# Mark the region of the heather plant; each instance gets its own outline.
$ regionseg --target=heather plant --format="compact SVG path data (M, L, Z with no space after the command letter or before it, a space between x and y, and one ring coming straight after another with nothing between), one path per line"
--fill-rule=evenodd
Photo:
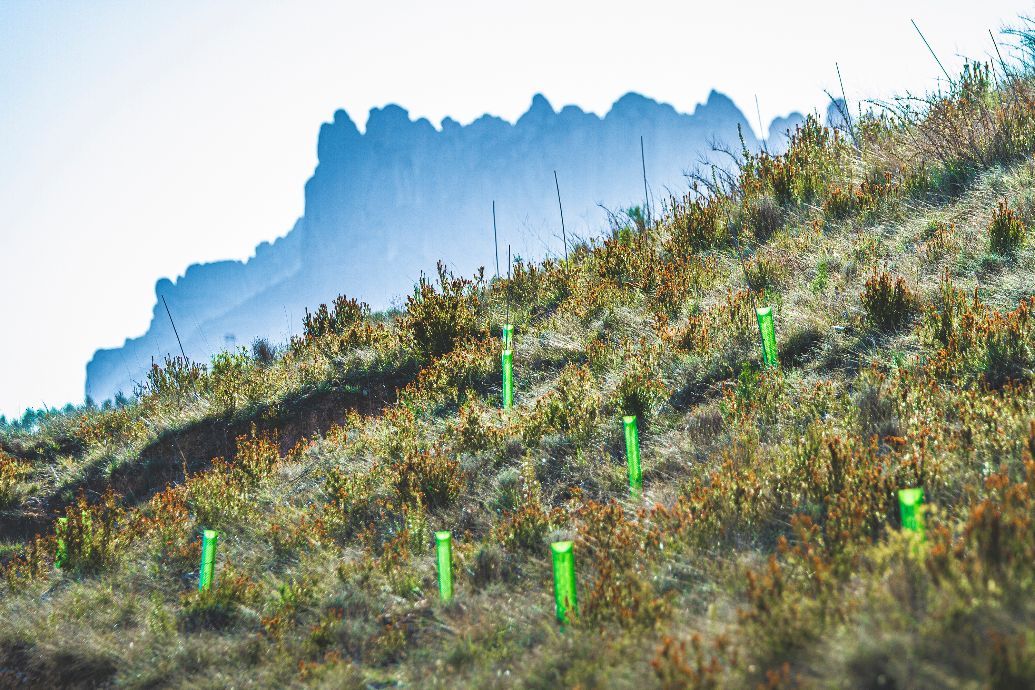
M667 250L675 257L685 256L703 250L718 247L728 242L729 234L723 222L722 212L718 203L703 197L698 188L694 188L680 201L673 199L671 203L670 236L667 242Z
M430 452L409 455L391 465L392 481L401 501L405 505L419 504L433 509L447 506L456 500L464 486L464 478L458 462L448 457Z
M745 276L748 283L754 290L763 291L773 291L781 281L783 270L771 259L761 255L757 255L745 262L744 267Z
M109 490L103 495L98 503L92 504L82 495L65 511L65 515L56 522L55 536L61 552L60 566L65 572L93 572L112 564L119 558L121 551L131 540L133 532L127 522L127 513L119 504L119 499Z
M669 397L669 389L659 374L661 366L661 355L657 348L641 343L638 349L629 353L623 369L622 375L612 396L612 408L626 415L634 415L642 421L649 421L655 412Z
M147 380L140 392L141 398L168 399L179 401L185 397L199 395L206 385L207 375L206 366L180 357L167 358L163 366L153 363L148 373Z
M534 464L527 459L522 464L520 472L520 502L515 510L505 512L493 529L494 538L506 549L529 551L545 547L547 534L561 523L561 514L559 510L550 510L544 505L541 485L536 476Z
M859 297L865 311L867 321L875 328L882 331L895 331L905 326L913 317L918 309L918 299L907 286L904 279L900 277L893 279L889 273L875 270L866 283L864 291Z
M202 628L219 629L228 627L239 621L243 616L245 607L253 606L259 602L259 586L245 574L237 571L231 565L225 565L215 586L203 591L192 590L182 595L182 611L179 623L187 632Z
M416 378L402 393L403 397L416 403L427 402L434 404L458 404L472 394L485 391L489 386L489 381L495 381L498 374L499 344L496 338L486 335L458 342L452 351L446 353L433 360L419 372Z
M213 401L218 408L231 414L235 412L238 407L248 403L252 397L247 385L251 361L246 349L242 347L233 352L227 351L220 352L213 357L210 378L210 388Z
M545 435L555 433L563 434L577 444L585 443L591 436L598 422L603 401L588 367L569 365L559 375L556 387L537 401L525 424L523 431L526 443L535 443Z
M402 324L413 339L417 352L427 360L439 357L451 351L459 340L475 334L478 329L477 320L478 299L474 291L475 282L462 278L458 278L449 274L444 264L438 264L438 288L423 275L413 295L407 297L406 312Z
M452 437L455 450L462 452L477 452L484 451L497 447L503 443L505 430L497 422L500 414L497 408L490 407L476 398L471 398L459 408L453 429Z
M696 633L690 637L688 646L687 641L668 636L664 636L651 665L661 687L665 690L680 690L687 688L694 690L714 690L729 686L731 679L731 667L736 667L738 656L727 637L719 636L710 647L705 643L700 634Z
M211 468L186 478L185 485L187 505L199 523L208 528L219 528L231 521L242 518L255 510L255 497L260 484L271 476L279 465L280 457L277 444L269 434L260 434L253 428L251 435L238 437L236 443L236 455L231 459L213 458Z
M370 313L369 306L354 299L350 299L343 295L338 295L330 309L326 304L321 304L315 313L310 313L307 309L303 318L304 339L308 341L317 340L330 334L343 335L347 333L349 329L360 324Z
M642 529L632 520L628 519L622 506L615 501L605 505L590 501L580 506L575 515L578 527L580 553L587 553L590 567L582 570L592 572L592 578L582 578L588 585L588 594L581 598L580 616L585 622L596 625L612 623L627 627L653 625L668 615L670 607L668 602L655 591L652 583L651 572L656 554L656 545L645 542L641 536Z
M1025 239L1026 229L1024 224L1013 209L1009 208L1005 200L1001 200L992 214L988 227L989 248L994 252L1001 254L1011 254L1019 248Z
M265 338L256 338L253 342L251 348L251 355L253 360L260 366L267 367L273 364L276 360L279 353L278 348Z
M1030 380L1035 363L1035 349L1032 344L1033 323L1031 314L1035 304L1032 299L1023 300L1015 310L1005 313L990 309L975 294L968 300L947 275L943 279L937 304L932 307L926 320L926 332L940 347L928 366L938 376L977 374L988 384L998 388L1010 382L1020 382Z
M764 152L752 154L745 150L743 163L740 171L742 187L746 196L771 193L780 206L808 203L818 199L823 192L840 159L845 153L845 146L837 131L832 132L821 125L816 117L809 115L803 124L798 126L792 134L786 153L774 156Z
M30 473L32 468L29 464L23 462L0 451L0 509L3 509L18 500L19 496L18 486Z

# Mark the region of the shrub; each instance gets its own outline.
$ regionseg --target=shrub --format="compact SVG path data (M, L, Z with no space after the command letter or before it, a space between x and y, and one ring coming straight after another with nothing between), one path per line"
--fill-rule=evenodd
M780 228L784 222L784 210L771 196L763 196L754 198L746 203L746 219L754 237L759 242L767 242Z
M642 424L668 399L670 392L667 385L660 379L659 352L641 343L641 349L627 356L621 379L612 397L612 404L622 415L636 415Z
M277 347L270 343L268 339L264 338L256 338L252 344L252 356L256 363L262 366L270 366L275 362L278 355Z
M7 586L12 592L20 590L34 582L45 579L49 573L54 561L56 547L56 539L52 536L37 535L26 544L22 552L11 557L0 561L0 574Z
M514 262L511 279L496 287L496 290L503 291L512 304L519 305L533 318L539 316L553 308L571 293L562 264L552 259L545 259L541 265L520 260Z
M220 352L213 357L210 379L210 387L213 400L219 409L232 413L243 403L249 400L246 391L245 380L249 372L251 361L246 349L242 347L238 350L233 352L227 351Z
M342 335L369 316L370 311L369 306L354 299L350 299L343 295L338 295L333 304L333 308L329 310L327 304L321 304L315 313L310 313L307 308L303 320L304 338L308 341L315 340L330 334Z
M1011 382L1020 382L1030 380L1035 364L1035 319L1032 315L1035 310L1035 298L1023 299L1017 309L1004 314L990 309L979 300L976 290L970 301L963 291L955 288L946 272L936 305L932 307L925 321L925 333L940 349L926 366L935 375L940 377L978 372L986 383L997 388Z
M443 263L438 263L438 282L440 291L423 275L413 295L407 297L406 315L403 320L404 327L412 337L418 353L427 361L450 352L459 340L476 333L476 312L479 302L472 289L474 282L461 278L456 278L449 274Z
M397 513L393 498L390 494L391 488L373 472L352 468L347 470L334 468L329 472L325 484L325 488L330 500L324 507L324 516L329 530L342 539L349 539L361 528L380 522L387 522Z
M717 690L723 687L730 687L732 682L729 676L731 668L736 667L738 655L726 637L721 636L714 641L711 651L707 649L699 634L691 636L689 648L685 640L678 640L667 635L663 637L655 658L650 662L660 685L665 690Z
M400 397L405 400L415 403L425 402L435 404L459 403L473 391L486 390L490 381L495 381L499 374L500 360L499 340L484 334L483 336L456 343L453 350L433 360L419 372L415 380L406 386Z
M432 509L449 505L458 498L464 486L464 477L458 461L440 454L427 451L409 455L391 466L392 481L404 505L420 504Z
M12 457L0 450L0 509L6 508L18 498L17 486L23 478L31 472L31 466Z
M835 184L828 194L823 206L825 216L832 220L842 220L848 217L856 211L855 198L850 187L846 188Z
M718 203L702 198L695 188L679 202L673 199L670 222L670 237L666 244L667 251L675 257L684 257L696 252L724 245L729 239L729 235L722 220L722 214Z
M651 292L656 289L659 263L658 248L652 234L623 227L602 243L594 253L595 272L598 277L618 289L635 289L647 292Z
M194 590L181 595L182 610L181 624L186 632L201 628L224 628L232 624L240 618L242 607L253 606L260 601L259 587L254 581L228 564L223 568L210 588L203 591Z
M590 501L579 507L577 513L579 544L588 556L588 566L593 575L581 608L583 620L598 625L613 623L628 627L654 624L669 613L669 603L655 593L650 571L655 550L642 539L642 527L635 521L627 518L623 507L615 501L605 504Z
M493 530L494 537L506 548L512 550L537 550L543 547L547 534L559 525L561 514L559 510L546 511L542 502L542 489L535 475L534 463L526 460L522 466L520 478L521 488L521 504L516 511L504 513L500 521Z
M139 391L141 398L169 399L174 402L179 402L184 397L191 394L198 395L204 388L206 384L206 367L202 365L180 357L171 358L167 357L163 367L153 363L147 375L147 381Z
M501 414L497 408L491 408L478 398L472 396L458 411L452 435L454 448L458 451L469 451L474 452L483 451L498 446L503 442L505 435L503 428L493 423L493 416L498 422Z
M927 226L924 239L919 248L918 253L923 260L929 263L933 263L939 261L943 258L958 251L960 247L960 242L957 236L956 228L953 224L939 221L933 221Z
M251 436L239 436L236 441L236 454L232 459L214 458L210 469L191 476L184 483L187 503L193 510L199 523L211 528L243 515L254 509L255 488L264 480L271 476L279 465L279 448L272 433L257 433L253 425Z
M815 116L809 115L803 124L798 126L792 135L786 153L774 156L764 152L753 155L745 150L745 161L741 169L741 186L746 195L771 192L781 206L809 203L817 199L825 188L843 146L838 134L821 125Z
M524 433L527 442L532 443L536 442L546 434L555 433L565 434L576 443L584 443L591 435L599 418L602 397L596 387L588 367L569 365L559 375L556 387L537 401L525 424Z
M993 212L988 228L989 246L992 251L1001 254L1011 254L1019 248L1025 239L1026 229L1024 224L1015 211L1009 208L1005 199L999 202L997 207Z
M860 297L868 322L880 331L894 331L900 329L912 319L917 309L917 298L907 287L903 278L899 277L893 281L892 277L886 272L878 273L876 269L867 281L863 292Z
M781 272L780 267L775 261L760 255L756 255L744 263L744 270L749 287L757 291L770 291L777 287L781 280Z
M136 530L144 538L157 543L158 557L171 568L188 569L197 565L200 554L201 543L192 532L193 521L190 514L183 485L173 487L169 487L153 496L147 507L146 513L138 516L136 522Z
M109 489L101 498L98 504L90 504L82 494L65 511L64 520L56 524L55 533L58 540L63 543L62 570L77 572L94 572L115 562L120 554L122 548L132 540L133 532L127 523L127 513L121 506L115 494Z

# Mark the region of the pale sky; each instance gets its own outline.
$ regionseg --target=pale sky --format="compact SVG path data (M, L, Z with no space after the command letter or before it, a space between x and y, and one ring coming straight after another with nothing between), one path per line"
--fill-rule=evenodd
M284 235L303 211L303 186L315 167L318 128L343 107L362 125L370 108L395 103L437 124L448 114L464 124L487 112L513 121L538 91L557 108L572 103L602 115L626 91L636 91L688 113L715 88L731 96L753 123L757 94L763 119L826 107L824 91L839 92L834 64L839 61L849 101L935 88L940 71L908 21L914 17L951 74L959 70L963 57L986 58L992 50L988 32L1016 22L1031 3L1001 0L954 2L624 2L337 2L38 0L0 0L0 315L0 413L17 417L25 407L82 402L86 363L96 348L116 346L147 329L159 277L178 278L192 262L249 257L258 243Z

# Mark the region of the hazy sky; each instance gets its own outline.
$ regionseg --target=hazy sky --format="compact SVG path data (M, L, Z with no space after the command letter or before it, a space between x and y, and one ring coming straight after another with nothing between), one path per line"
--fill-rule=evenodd
M395 102L437 124L447 114L465 124L486 112L514 120L540 91L557 107L571 103L603 115L615 99L631 89L689 112L713 87L729 94L753 122L756 93L763 118L826 107L824 90L838 91L834 63L839 61L849 100L934 88L940 72L908 21L914 17L950 71L957 72L964 56L984 58L992 51L987 29L997 30L1031 8L1028 2L997 0L957 2L623 2L439 2L83 1L0 0L0 286L3 332L0 341L0 413L17 416L24 407L82 401L86 362L97 347L111 347L147 329L157 278L180 276L191 262L250 256L256 244L284 234L303 211L303 185L315 167L317 128L342 106L362 125L370 108Z

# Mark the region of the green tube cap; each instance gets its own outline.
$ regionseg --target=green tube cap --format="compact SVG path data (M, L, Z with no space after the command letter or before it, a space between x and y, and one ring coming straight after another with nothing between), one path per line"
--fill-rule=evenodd
M557 620L563 625L571 622L578 609L577 604L575 570L573 548L573 544L570 540L551 543L552 552L556 611Z
M439 580L440 597L444 601L450 601L453 597L452 555L451 542L451 533L447 531L435 531L437 565Z

